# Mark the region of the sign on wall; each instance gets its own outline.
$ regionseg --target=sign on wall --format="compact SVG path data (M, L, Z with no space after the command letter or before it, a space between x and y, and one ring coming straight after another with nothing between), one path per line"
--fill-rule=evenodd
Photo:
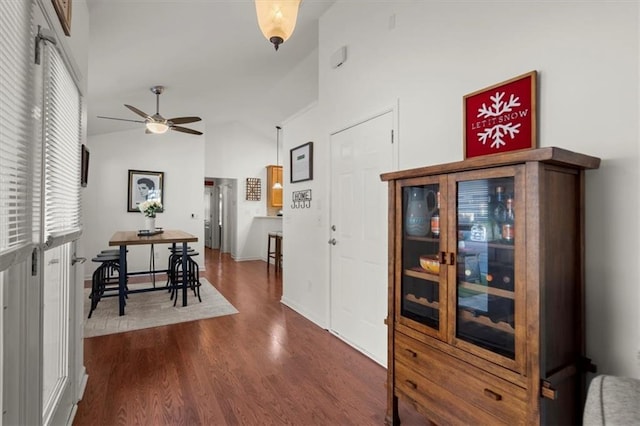
M532 71L467 95L463 97L464 111L464 159L472 157L518 150L535 148L537 144L536 137L536 89L537 71Z

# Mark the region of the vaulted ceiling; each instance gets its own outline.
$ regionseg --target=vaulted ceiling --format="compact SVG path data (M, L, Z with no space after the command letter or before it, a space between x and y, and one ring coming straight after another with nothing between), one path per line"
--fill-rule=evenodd
M299 107L291 96L278 96L274 89L278 82L318 46L318 19L336 0L304 0L301 5L296 28L291 38L283 44L277 52L262 34L257 24L254 1L250 0L89 0L90 30L88 92L88 134L106 133L138 127L135 123L98 119L97 115L133 119L140 118L123 106L128 103L149 114L155 113L155 96L148 89L155 85L164 85L166 89L160 100L160 112L165 118L196 115L205 119L208 128L225 122L250 121L267 123L271 126L294 113Z

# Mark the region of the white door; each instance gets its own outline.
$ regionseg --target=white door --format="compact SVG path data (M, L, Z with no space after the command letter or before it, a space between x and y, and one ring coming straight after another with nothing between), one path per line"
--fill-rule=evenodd
M386 366L387 350L387 329L384 323L387 312L387 185L380 180L380 173L392 170L396 151L393 141L393 113L391 111L331 135L331 303L330 330L350 344L380 363Z
M58 43L47 41L41 43L41 61L38 72L42 77L43 90L40 101L42 113L42 152L40 200L36 201L41 214L40 240L42 251L38 262L42 277L41 334L42 365L41 378L42 424L63 424L68 422L78 398L81 360L83 290L82 284L77 283L79 262L75 256L76 242L81 234L80 156L82 133L81 124L82 100L74 75L68 66Z
M76 269L73 265L74 242L80 234L79 210L80 118L80 102L76 87L72 91L78 99L75 105L44 103L43 98L67 89L58 80L46 79L45 75L57 74L63 63L51 60L50 51L53 45L51 34L44 36L48 41L34 41L37 26L46 29L47 21L38 1L0 2L0 47L13 53L0 59L0 86L4 87L0 108L6 116L0 127L0 291L3 309L2 322L2 424L66 424L78 395L75 364L80 358L80 332L76 293L83 290L75 284ZM50 144L53 139L69 140L68 145ZM34 44L40 47L38 55L34 55ZM46 140L47 150L42 149L41 139ZM37 57L41 65L33 65Z

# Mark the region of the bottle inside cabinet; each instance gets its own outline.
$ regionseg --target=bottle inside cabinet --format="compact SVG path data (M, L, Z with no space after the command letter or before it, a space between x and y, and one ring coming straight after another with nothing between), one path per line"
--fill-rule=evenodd
M461 181L457 188L457 204L458 210L457 227L458 247L456 283L457 305L457 318L456 337L512 359L515 357L515 323L514 262L513 231L516 219L512 209L514 197L514 177ZM509 232L505 237L504 228Z
M401 314L405 317L434 329L438 331L440 324L440 290L439 286L440 266L439 188L437 184L426 184L428 185L408 186L403 189L403 240L402 267L403 271L401 289Z

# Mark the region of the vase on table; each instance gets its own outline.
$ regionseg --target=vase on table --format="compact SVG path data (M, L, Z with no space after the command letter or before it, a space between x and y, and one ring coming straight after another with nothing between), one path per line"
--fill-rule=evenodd
M155 231L156 227L155 224L155 216L151 217L149 216L145 216L145 229L151 232Z

